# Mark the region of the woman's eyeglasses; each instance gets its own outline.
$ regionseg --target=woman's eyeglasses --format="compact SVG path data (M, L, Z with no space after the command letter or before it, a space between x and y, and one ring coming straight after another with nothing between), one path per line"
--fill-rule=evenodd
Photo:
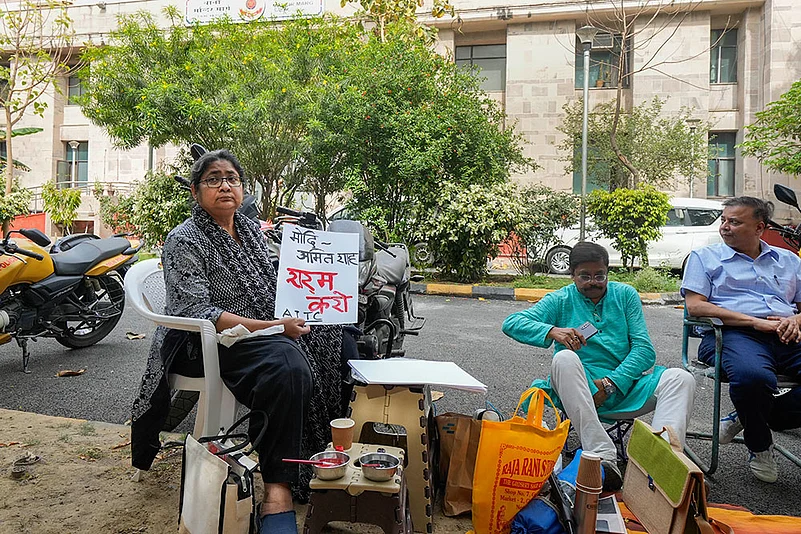
M607 280L607 274L602 274L590 275L583 274L575 276L582 282L590 282L592 279L596 282L601 283Z
M240 176L234 175L222 177L220 176L215 176L199 181L203 184L210 188L217 188L221 187L223 181L227 182L230 187L238 187L242 185L242 180Z

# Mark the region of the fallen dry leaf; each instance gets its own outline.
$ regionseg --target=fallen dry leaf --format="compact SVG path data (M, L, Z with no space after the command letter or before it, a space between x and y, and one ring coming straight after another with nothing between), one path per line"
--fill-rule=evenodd
M137 333L131 331L127 331L126 334L127 339L132 340L144 339L146 336L145 334Z
M77 376L81 375L85 373L86 369L81 369L77 370L63 370L59 371L56 375L56 377L62 377Z
M0 448L5 447L9 447L15 445L19 445L20 443L21 442L11 441L13 442L4 443L0 443Z
M118 449L123 448L131 444L131 442L129 439L128 441L120 443L111 447L111 450L115 450Z
M433 390L431 392L431 397L432 401L436 401L439 400L444 397L444 392Z

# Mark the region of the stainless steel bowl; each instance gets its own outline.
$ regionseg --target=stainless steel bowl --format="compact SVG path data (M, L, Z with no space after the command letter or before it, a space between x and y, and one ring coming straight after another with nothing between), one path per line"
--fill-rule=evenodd
M341 478L346 475L347 466L350 461L350 456L343 452L325 451L313 455L310 460L315 461L323 459L335 459L339 461L330 465L314 465L313 469L316 477L321 480L335 480Z
M370 480L378 482L382 482L390 480L394 477L400 464L399 458L393 455L386 453L379 452L375 453L368 453L363 455L358 459L364 476ZM365 464L378 464L378 466L372 467L365 466Z

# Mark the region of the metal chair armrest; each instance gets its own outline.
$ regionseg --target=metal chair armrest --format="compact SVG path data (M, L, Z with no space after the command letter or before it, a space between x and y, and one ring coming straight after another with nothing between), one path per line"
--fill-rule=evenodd
M722 320L716 317L694 316L688 316L690 315L684 317L684 322L686 325L697 326L705 326L715 328L719 328L723 326Z

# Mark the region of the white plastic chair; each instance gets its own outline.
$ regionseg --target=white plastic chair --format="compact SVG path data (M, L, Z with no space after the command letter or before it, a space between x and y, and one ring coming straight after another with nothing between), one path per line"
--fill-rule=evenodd
M125 280L126 305L136 310L139 314L155 323L169 328L200 333L205 378L194 378L170 373L168 378L171 389L200 392L197 415L194 427L193 436L206 436L218 434L221 428L228 428L235 420L237 403L233 395L220 378L216 329L209 320L163 315L166 299L165 285L162 265L158 258L138 262L126 273Z

